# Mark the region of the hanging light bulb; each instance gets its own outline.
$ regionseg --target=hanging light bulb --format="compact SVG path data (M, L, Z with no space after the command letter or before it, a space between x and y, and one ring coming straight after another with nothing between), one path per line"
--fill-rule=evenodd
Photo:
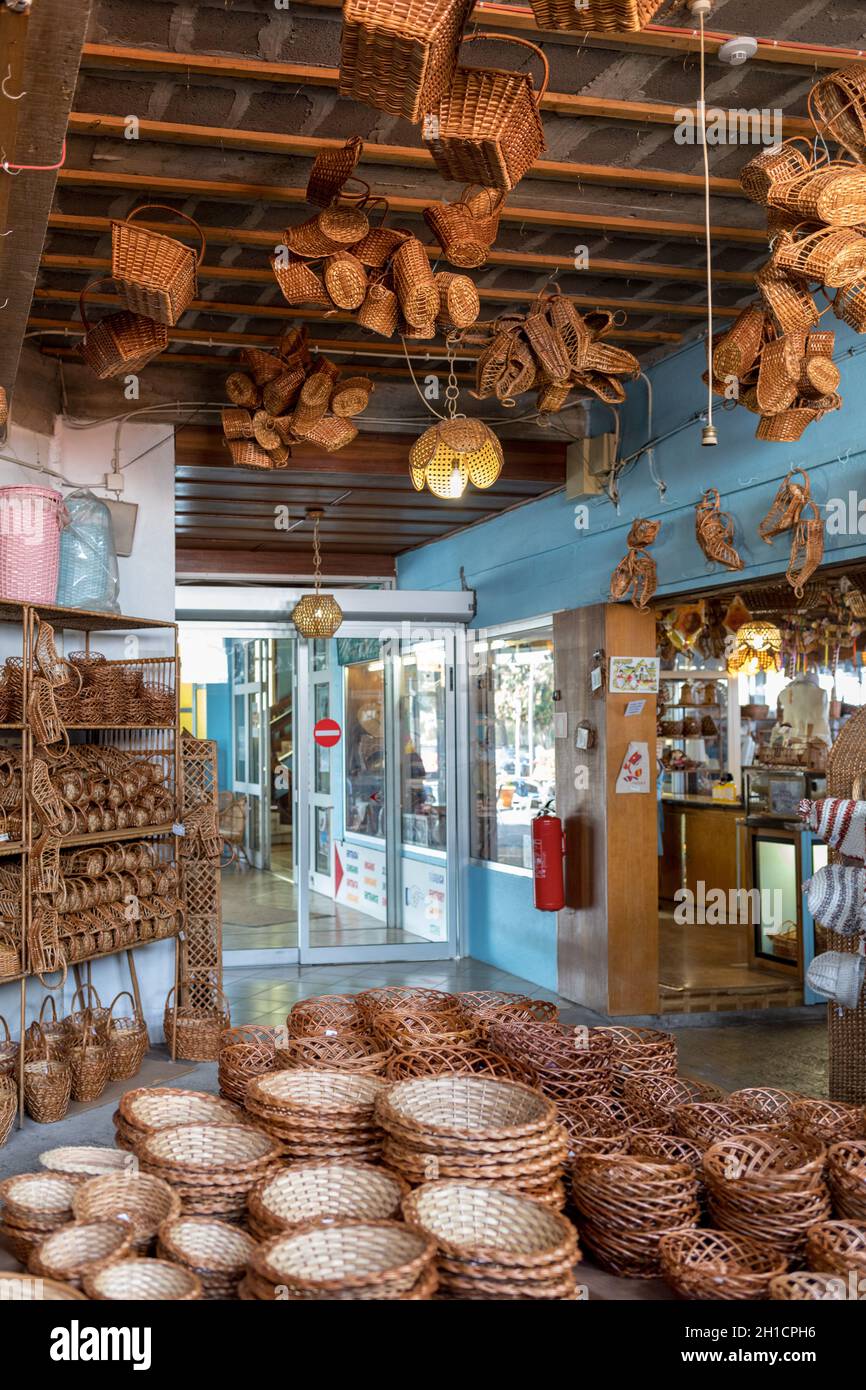
M454 365L456 341L450 334L446 346L449 365L449 378L445 393L445 417L424 431L411 448L409 457L410 475L415 489L420 492L426 487L437 496L447 500L459 499L464 493L469 482L482 491L492 487L500 475L504 460L501 444L491 429L483 422L456 413L459 393Z
M778 670L781 665L782 634L779 628L774 624L764 620L750 620L741 625L737 633L737 646L728 663L729 673L755 674L761 671Z
M343 612L332 594L321 592L321 555L319 541L319 526L323 513L321 509L310 509L306 515L314 522L313 541L314 567L314 593L305 595L296 603L291 616L297 630L301 636L309 638L330 638L336 633L343 621Z

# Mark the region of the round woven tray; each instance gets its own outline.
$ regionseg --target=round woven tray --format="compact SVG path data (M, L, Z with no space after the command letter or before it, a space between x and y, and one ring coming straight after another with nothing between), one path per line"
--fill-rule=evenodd
M389 1081L396 1082L419 1076L441 1075L450 1073L487 1075L506 1080L519 1081L524 1079L525 1072L520 1067L495 1053L478 1047L458 1046L451 1044L431 1044L389 1054L385 1074Z
M427 1184L411 1193L403 1202L404 1219L431 1235L443 1255L478 1265L494 1265L505 1276L513 1278L517 1271L537 1271L543 1274L546 1267L564 1265L569 1269L579 1258L577 1234L570 1222L557 1213L527 1198L479 1183L459 1183L442 1181Z
M181 1265L198 1276L202 1289L202 1297L210 1299L229 1299L237 1297L237 1287L256 1248L256 1240L237 1226L208 1217L179 1216L163 1223L160 1229L157 1250L158 1257Z
M40 1164L49 1171L75 1175L92 1176L123 1171L135 1171L138 1167L138 1159L132 1153L96 1146L62 1146L41 1152L39 1159Z
M176 1088L139 1088L126 1092L122 1097L114 1117L117 1145L134 1149L145 1137L162 1129L188 1124L215 1125L235 1125L248 1123L244 1112L226 1100L208 1093Z
M450 1012L454 1006L454 996L445 992L419 987L384 986L361 992L354 997L365 1020L369 1026L379 1012L393 1009L401 1005L424 1008L425 1010L438 1009Z
M312 1299L388 1299L410 1290L424 1272L433 1264L436 1248L433 1238L398 1221L343 1221L325 1226L305 1226L296 1231L277 1235L262 1244L251 1259L248 1277L261 1288L285 1287L290 1293Z
M623 1083L623 1098L651 1119L666 1123L678 1106L696 1103L723 1103L726 1095L720 1088L708 1083L694 1079L676 1076L637 1075L626 1078Z
M375 1076L357 1075L335 1070L310 1069L278 1072L254 1080L247 1089L247 1109L251 1114L268 1119L277 1119L304 1125L322 1125L332 1129L372 1122L373 1110L377 1099L385 1089L385 1083Z
M390 1132L452 1147L464 1147L478 1153L486 1145L506 1146L515 1141L531 1141L545 1135L556 1122L556 1107L537 1091L526 1085L482 1076L447 1075L438 1077L420 1078L398 1083L378 1100L376 1111L380 1124Z
M662 1237L659 1243L660 1264L663 1277L681 1297L702 1300L760 1300L769 1297L769 1284L772 1277L784 1273L788 1265L784 1257L754 1241L720 1231L695 1229L670 1233Z
M104 1175L89 1179L80 1186L74 1196L73 1209L76 1221L90 1221L115 1216L127 1220L133 1228L135 1249L145 1253L150 1247L162 1222L169 1220L179 1215L181 1209L180 1198L163 1179L148 1173L136 1172Z
M190 1301L202 1298L201 1282L194 1273L178 1264L158 1259L138 1258L120 1260L98 1271L88 1274L84 1280L84 1289L88 1298L100 1301Z
M399 1175L384 1168L362 1163L329 1161L321 1163L298 1164L258 1183L248 1196L249 1226L261 1239L312 1222L339 1220L376 1220L389 1219L399 1215L401 1201L408 1191L408 1185Z
M142 1139L139 1153L142 1170L182 1182L191 1180L206 1186L244 1182L248 1176L253 1180L280 1156L279 1146L267 1135L251 1126L229 1125L182 1124L156 1131Z
M787 1124L793 1106L804 1098L795 1093L772 1087L757 1087L741 1089L730 1094L727 1102L736 1109L742 1110L750 1119L762 1123L774 1122Z
M28 1264L30 1272L36 1275L67 1282L79 1287L83 1276L129 1253L133 1238L133 1231L128 1222L112 1218L90 1222L75 1222L61 1228L50 1235L32 1252Z
M0 1183L0 1200L3 1204L3 1219L5 1223L24 1227L33 1230L42 1229L49 1231L72 1220L73 1199L81 1179L73 1176L37 1172L10 1177Z
M85 1299L85 1295L70 1284L27 1274L4 1271L0 1273L0 1304L9 1301L79 1301Z

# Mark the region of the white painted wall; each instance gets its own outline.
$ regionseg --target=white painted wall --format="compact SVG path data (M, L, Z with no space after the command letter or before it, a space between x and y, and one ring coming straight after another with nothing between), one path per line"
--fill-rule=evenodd
M175 591L174 536L174 435L170 425L129 423L121 430L119 458L126 482L122 500L139 505L132 556L119 559L120 603L122 612L131 616L174 620ZM0 447L0 455L12 454L26 463L40 463L64 475L74 486L101 485L104 473L111 472L116 430L112 423L83 431L58 418L53 439L13 427L6 445ZM144 1005L153 1040L160 1040L163 1003L173 981L174 942L162 942L140 948L135 955ZM93 963L93 981L104 1003L130 984L126 956L121 955ZM0 486L30 484L55 487L64 494L72 489L58 481L0 458ZM14 1037L19 1035L19 986L0 986L0 1012L9 1022ZM141 634L141 655L160 655L170 653L169 634ZM0 625L0 660L20 651L20 635ZM27 1021L37 1015L44 993L36 980L28 982ZM58 1012L68 1011L74 987L71 974L66 986L56 997ZM110 653L112 643L99 639L96 647ZM139 462L131 461L146 451Z

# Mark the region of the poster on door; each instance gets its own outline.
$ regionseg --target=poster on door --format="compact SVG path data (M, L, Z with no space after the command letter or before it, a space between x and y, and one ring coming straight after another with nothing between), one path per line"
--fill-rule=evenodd
M387 881L385 852L344 841L337 841L335 845L335 898L337 903L350 907L379 921L387 921Z
M403 891L402 926L408 932L432 942L447 941L447 873L444 865L427 863L403 857L402 862L402 887Z

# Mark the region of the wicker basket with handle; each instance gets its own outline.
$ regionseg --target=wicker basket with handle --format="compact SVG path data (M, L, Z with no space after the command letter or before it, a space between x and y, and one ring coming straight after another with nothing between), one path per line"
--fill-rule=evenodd
M832 72L820 79L809 93L809 111L817 130L830 137L860 161L866 159L866 63L857 63Z
M471 7L470 0L365 0L346 0L343 9L339 93L417 123L433 108L450 84L456 64L458 44Z
M175 1056L186 1060L207 1061L218 1061L222 1031L230 1025L230 1010L227 998L217 986L205 980L189 979L178 988L172 987L166 1000L164 1015L164 1035Z
M112 276L128 309L169 327L173 326L197 296L197 269L203 258L206 247L204 232L194 220L178 210L158 204L142 204L131 212L124 221L112 221ZM194 228L201 242L198 251L173 238L150 230L132 221L145 211L159 209L182 218Z
M327 207L340 193L346 183L351 177L363 153L363 142L360 136L349 136L344 145L320 151L313 163L308 179L306 197L308 202L322 208Z
M663 5L664 0L586 0L578 7L573 0L530 0L537 27L542 30L581 32L634 32L644 29Z
M80 344L80 352L86 363L100 380L140 371L155 357L168 348L168 329L150 317L126 310L106 316L93 326L88 322L85 305L85 297L88 291L96 285L105 281L100 277L86 285L79 298L80 313L85 332Z
M444 259L461 268L477 268L485 264L489 250L495 241L506 194L490 188L482 188L474 194L469 187L455 203L435 202L424 209L423 217L441 246Z
M544 70L542 86L536 94L530 75L497 69L457 67L449 89L439 103L430 135L425 141L442 175L465 183L478 183L507 192L514 188L544 150L544 134L539 109L549 78L549 67L544 53L536 45L512 35L485 33L472 34L465 42L483 38L502 40L527 47L541 59Z
M116 995L110 1006L109 1040L110 1062L110 1080L131 1079L138 1073L149 1045L147 1025L130 991L122 991ZM114 1008L122 997L128 997L132 1005L132 1014L115 1017Z

